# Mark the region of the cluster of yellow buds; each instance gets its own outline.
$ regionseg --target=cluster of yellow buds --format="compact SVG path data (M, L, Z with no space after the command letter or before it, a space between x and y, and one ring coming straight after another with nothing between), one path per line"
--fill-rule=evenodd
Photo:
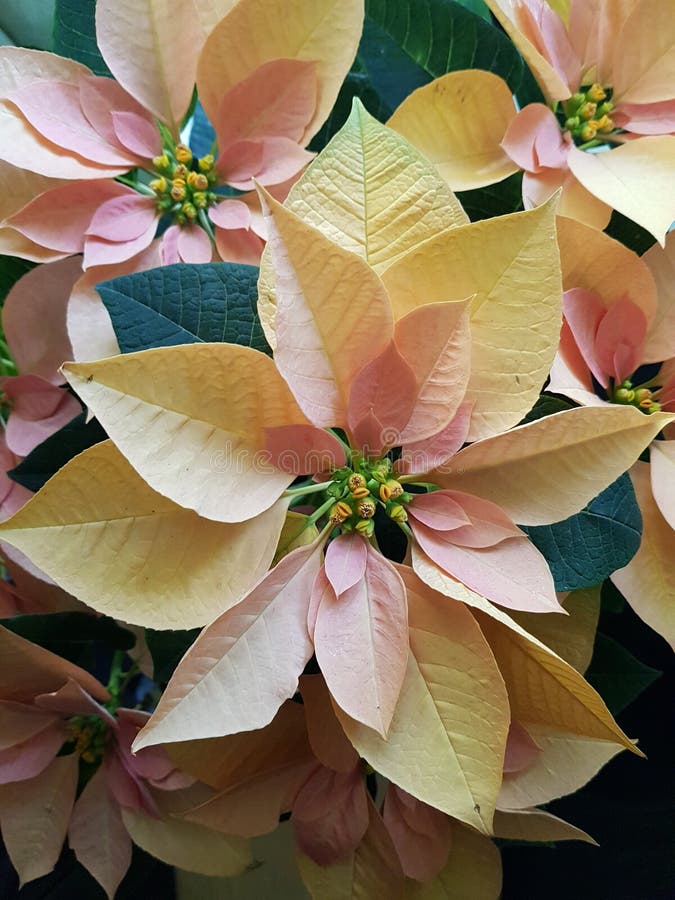
M367 537L374 535L374 517L379 506L394 521L399 524L405 523L408 517L404 505L412 499L412 495L405 492L403 487L392 475L392 465L390 460L386 458L373 463L362 459L357 465L357 471L346 467L333 473L333 482L328 491L329 495L335 498L336 502L329 512L330 523L340 527L342 531L355 530Z
M75 716L68 722L69 734L69 741L73 743L75 751L85 763L92 764L99 762L103 757L106 739L106 727L103 721L95 716Z
M617 404L634 406L646 414L651 414L660 411L660 405L654 398L654 392L647 388L634 388L630 380L626 380L614 389L611 399Z
M586 89L582 89L562 104L564 116L564 129L569 131L576 142L580 144L595 140L598 135L606 135L612 133L615 129L615 124L610 115L615 106L608 97L607 90L597 83L595 83Z
M175 223L182 224L194 222L199 217L199 210L205 209L221 200L212 190L217 182L214 157L210 154L200 158L195 158L190 148L182 144L177 144L173 150L168 150L153 159L153 165L158 176L148 184L157 196L157 206L159 211L173 213Z

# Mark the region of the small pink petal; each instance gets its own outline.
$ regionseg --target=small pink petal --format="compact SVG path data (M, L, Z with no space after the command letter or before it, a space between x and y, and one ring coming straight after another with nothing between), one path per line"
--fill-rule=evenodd
M220 103L218 116L214 122L219 147L224 150L238 141L274 137L285 137L297 143L302 142L307 127L315 114L317 97L316 62L296 59L276 59L264 64L225 94Z
M320 865L330 865L348 858L360 843L368 826L369 816L365 786L358 767L350 773L335 772L320 765L300 789L294 801L291 820L297 845L301 851Z
M66 328L66 308L74 283L82 273L80 260L72 258L36 267L21 278L13 287L6 298L2 310L2 329L20 374L34 374L55 384L63 384L63 378L58 370L63 362L72 358L72 351Z
M87 236L84 248L83 267L84 271L96 266L105 266L115 264L129 260L147 248L153 241L156 230L156 219L152 220L146 231L134 240L115 242L102 239L91 235Z
M382 814L384 823L394 845L404 873L409 878L425 882L436 876L446 864L451 847L452 835L450 818L442 812L415 798L392 783L388 785Z
M367 562L364 577L356 584L338 597L325 591L318 609L314 631L315 654L331 694L339 705L348 715L386 737L403 681L408 657L407 596L402 579L392 564L366 542Z
M417 394L417 381L411 368L399 352L393 339L384 351L364 367L353 380L350 393L348 411L348 422L355 442L366 456L378 456L383 450L400 445L401 434L410 417ZM392 384L397 388L392 390Z
M208 214L211 221L217 226L224 229L249 229L251 221L251 213L250 209L246 204L239 200L227 199L210 208Z
M596 343L596 337L599 325L606 312L607 308L598 294L584 289L572 289L565 292L563 296L563 310L565 318L578 349L589 368L597 380L603 387L607 387L610 369L603 366L598 358Z
M502 148L515 163L528 172L539 173L544 168L565 168L569 146L552 111L542 104L534 103L526 106L518 113L509 125L501 143Z
M367 542L357 531L341 535L330 543L327 549L325 559L325 569L326 575L334 590L337 598L362 579L365 573L367 560Z
M344 465L346 460L344 448L334 436L325 430L311 425L295 425L265 428L265 452L269 454L269 462L278 469L295 475L324 473L331 471Z
M471 523L470 519L460 504L452 497L452 492L444 490L438 490L430 493L415 495L412 501L407 505L409 515L431 528L440 531L448 531Z
M582 73L581 61L576 51L567 28L558 14L545 0L520 0L515 9L515 19L520 30L570 87L570 93L578 86Z
M525 728L516 720L511 720L507 739L503 769L504 773L513 773L522 771L528 768L542 752L541 748L535 742Z
M545 559L526 537L512 537L486 548L474 548L455 545L452 541L452 532L436 532L417 522L412 522L411 526L416 539L424 553L444 571L493 602L508 608L534 612L564 612L557 599L551 574Z
M616 110L612 112L612 118L617 126L635 134L644 135L672 134L675 130L675 99L646 104L619 104Z
M9 701L0 701L0 752L18 745L23 744L59 720L59 717L42 711L31 705Z
M619 383L632 374L639 366L642 360L646 335L648 328L648 321L643 310L625 296L609 305L598 326L595 338L595 351L599 366Z
M25 456L46 439L81 412L81 405L70 393L34 375L24 375L1 380L3 389L12 401L13 407L10 413L6 428L7 447L19 456Z
M307 617L307 627L310 638L313 642L318 611L319 607L324 601L328 602L336 600L335 593L329 581L325 571L325 566L322 565L316 576L311 589Z
M254 186L253 179L266 186L284 182L305 167L315 155L305 150L296 143L285 137L261 139L240 141L228 147L218 160L217 169L222 178L230 185L240 190L251 190Z
M456 528L447 537L459 546L477 548L493 546L510 537L521 537L523 533L497 504L474 495L455 491L447 491L448 497L457 502L469 519L469 523Z
M83 249L87 230L99 207L114 199L125 198L136 194L130 188L107 179L99 181L74 182L43 193L8 220L8 224L30 239L43 246L69 253L80 253Z
M177 238L177 247L179 256L181 260L187 263L200 264L207 263L211 261L213 253L211 242L209 237L203 229L196 225L181 227Z
M145 233L148 228L156 222L158 216L154 199L131 190L124 195L112 198L101 204L93 216L87 230L87 235L114 242L122 242L133 241Z
M96 701L73 679L69 678L66 684L57 691L38 695L35 699L36 706L42 709L70 716L76 715L93 716L99 717L111 727L116 727L115 719L104 707Z
M180 226L176 225L171 225L166 229L161 238L160 250L161 262L162 265L169 265L181 262L178 250L178 239L180 232Z
M108 77L101 76L85 75L78 81L80 105L85 116L95 130L110 144L124 150L128 149L116 134L113 122L113 114L123 112L131 113L145 119L154 129L159 148L161 148L157 130L144 108L114 80Z
M215 231L216 247L221 260L258 266L265 245L262 239L251 230L241 229L237 230L223 229L216 227Z
M38 734L21 744L16 745L0 752L0 784L33 778L45 769L56 755L67 737L66 725L59 720L48 726Z
M138 161L133 154L109 143L92 126L82 111L78 86L63 82L37 81L11 93L8 98L22 113L30 124L42 135L57 146L95 163L110 166L121 165L131 169Z
M466 441L471 423L471 414L474 406L473 402L463 402L448 425L439 433L421 441L405 444L402 448L401 456L396 463L396 471L401 474L425 473L437 468L444 473L452 468L451 460L454 455L463 445Z
M226 182L236 187L241 183L246 184L246 189L250 190L253 186L251 180L260 169L263 158L263 147L259 141L245 140L231 145L219 154L216 163L216 168L221 178Z
M151 159L161 153L162 146L159 132L152 121L146 117L135 112L121 111L112 111L112 122L115 135L122 145L132 153L142 158Z

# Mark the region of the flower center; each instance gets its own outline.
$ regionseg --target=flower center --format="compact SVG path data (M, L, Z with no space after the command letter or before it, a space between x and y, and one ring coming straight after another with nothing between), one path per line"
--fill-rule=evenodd
M173 147L166 147L162 155L153 158L154 177L149 186L157 198L157 208L160 213L168 213L172 215L175 223L181 225L192 224L203 217L200 212L215 204L221 199L212 189L218 183L214 157L210 154L198 159L194 157L190 148L182 144Z
M373 518L379 506L396 523L401 524L407 521L405 506L414 496L406 492L401 484L393 476L391 459L386 458L371 460L354 456L351 467L345 467L335 470L332 475L332 483L327 489L327 494L336 501L330 508L328 512L330 522L344 532L357 531L367 537L373 536L374 531Z
M614 105L611 101L611 88L603 88L598 82L587 87L583 87L569 99L563 102L557 114L563 130L569 131L576 145L584 149L591 149L586 144L599 145L606 136L618 131L610 114L614 110Z
M655 400L654 392L646 387L634 388L631 381L627 379L611 391L610 399L615 403L623 405L630 405L635 407L646 414L651 414L660 411L661 407L659 403Z
M104 721L96 716L75 716L70 719L68 725L69 733L68 742L74 744L74 750L82 759L85 763L94 764L100 762L104 753L107 730Z

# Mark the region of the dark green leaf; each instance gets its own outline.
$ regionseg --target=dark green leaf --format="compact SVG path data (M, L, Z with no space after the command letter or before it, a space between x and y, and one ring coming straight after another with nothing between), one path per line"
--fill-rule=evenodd
M269 350L257 313L257 267L231 263L220 263L193 265L181 263L124 276L97 285L97 289L110 315L121 350L125 353L156 347L198 342L229 342L252 347L265 352Z
M8 472L10 478L32 491L36 492L62 467L72 458L97 443L106 439L107 435L95 419L86 424L86 415L82 413L38 446L13 469Z
M92 70L95 74L108 76L111 74L99 51L96 39L95 24L95 14L96 0L56 0L54 19L54 52L82 63Z
M136 638L134 634L119 625L112 618L81 612L63 612L59 613L28 615L20 615L2 620L2 625L17 634L73 662L82 665L84 656L88 656L94 641L102 642L108 650L129 650L134 646Z
M572 590L597 584L605 579L614 571L626 565L637 551L640 542L642 522L630 477L625 473L590 502L586 508L576 515L549 526L531 526L524 529L547 560L553 574L556 590L561 591Z
M194 155L198 157L204 156L212 152L212 148L215 140L215 130L206 115L201 104L197 102L193 114L189 145Z
M617 615L621 614L624 610L626 606L626 600L616 587L610 580L606 580L602 585L601 594L601 611Z
M13 286L20 278L34 267L35 263L15 257L9 256L0 256L0 304L3 303L9 292Z
M606 233L640 255L646 252L650 247L656 243L655 237L639 225L616 211L613 211L610 222L606 229Z
M520 424L526 424L546 416L552 415L556 413L574 408L574 404L570 401L557 396L544 393L538 399L533 407Z
M159 685L167 683L181 658L196 639L201 629L162 631L146 628L145 633L147 645L153 659L154 673L154 679Z
M321 129L312 140L309 149L316 152L322 150L330 140L344 124L350 114L354 97L358 97L368 112L380 121L384 122L388 118L392 111L383 101L373 88L365 72L352 71L347 75L338 95L335 105Z
M632 702L663 673L644 664L637 659L626 649L613 639L598 632L596 639L593 656L585 677L594 688L600 693L612 713L615 717Z
M523 72L523 63L514 46L499 29L453 0L366 0L366 24L363 41L359 49L359 58L364 62L373 86L386 102L396 106L408 94L413 73L425 73L427 82L451 71L475 68L490 71L502 77L514 92L519 88ZM396 71L387 72L377 65L377 33L384 40L385 35L402 50L404 55L417 69L401 67L400 78ZM403 86L404 93L395 90L397 81ZM394 58L389 58L391 66L399 65ZM389 59L388 47L382 55Z
M523 174L519 172L512 175L498 183L474 190L458 192L457 197L472 221L474 221L509 214L523 209L521 187Z

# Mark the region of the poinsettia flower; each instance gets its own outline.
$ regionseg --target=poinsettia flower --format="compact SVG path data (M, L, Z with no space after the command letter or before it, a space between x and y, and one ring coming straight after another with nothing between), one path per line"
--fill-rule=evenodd
M550 390L583 405L600 407L612 404L632 405L648 416L660 410L675 411L675 293L672 279L675 241L669 234L664 250L656 245L641 258L612 239L572 220L559 220L564 293L564 321L559 352L551 371ZM664 518L666 527L675 528L675 495L672 488L675 445L667 428L650 445L651 491L641 490L644 522ZM628 565L632 577L616 576L626 589L626 598L646 621L672 641L675 637L666 608L672 603L668 591L645 588L654 575L643 566L644 550ZM659 513L651 511L655 501Z
M470 341L470 301L445 301L412 308L394 324L390 298L373 270L267 197L269 234L276 274L276 347L274 363L258 352L229 344L163 348L145 354L65 367L68 379L151 487L208 519L234 524L254 522L283 501L318 500L308 522L324 525L318 539L285 557L238 602L207 628L185 658L158 707L145 741L171 740L184 703L199 703L200 687L183 699L185 679L225 691L227 698L205 724L205 736L264 726L296 688L298 676L314 652L332 693L346 714L383 736L388 732L406 674L408 593L397 570L370 542L378 510L401 526L415 553L415 566L423 579L438 566L454 581L506 607L540 611L560 610L547 565L514 523L543 524L573 514L620 473L662 424L658 415L648 425L635 409L609 409L604 417L581 409L501 433L498 398L486 396L471 405L468 427L466 397L474 371L487 371L486 360ZM136 385L125 395L124 372L131 361L137 374L146 363L174 373L192 358L200 405L205 400L197 355L207 355L216 387L240 398L228 411L226 427L209 431L208 452L194 450L204 433L202 424L185 418L189 406L161 414L162 375L141 378L154 396L146 411ZM33 545L29 555L63 586L96 607L101 595L65 579L45 542L46 555ZM258 660L251 678L224 679L221 673L239 671L241 653ZM567 475L565 490L551 484L548 473L552 452ZM388 451L399 446L410 473L396 477ZM2 529L5 538L26 549L18 518ZM618 432L624 437L610 464L600 448ZM286 491L297 475L319 475L319 480ZM429 483L444 491L427 502L418 493ZM513 474L521 468L527 458L527 493ZM547 353L555 348L558 319L553 315ZM350 446L345 451L330 428L340 427ZM471 431L478 441L452 456ZM148 446L163 456L161 467L146 454ZM282 651L269 645L270 636L282 635ZM528 401L511 411L517 421L528 408ZM532 339L530 324L521 331L524 342ZM515 392L522 391L523 377L513 379ZM547 228L553 228L553 210L547 210ZM542 213L523 213L525 223ZM585 453L596 442L598 456ZM180 478L172 466L180 460Z
M141 711L113 707L108 691L85 671L3 629L0 633L3 650L0 678L0 717L3 737L0 752L0 826L8 853L23 883L52 871L66 837L76 856L112 898L131 861L132 840L146 822L146 830L156 827L165 839L171 838L171 820L161 805L161 797L166 791L189 796L196 779L179 771L161 747L133 755L130 746L149 715ZM174 839L182 837L191 845L195 837L209 841L202 828L193 836L180 825ZM26 828L40 834L40 843L25 846ZM87 780L83 790L77 794L79 776ZM10 670L17 688L10 688ZM221 851L228 849L221 840Z
M613 0L591 3L575 0L563 7L547 0L487 0L488 5L526 60L545 97L546 103L531 103L516 111L505 84L495 76L469 71L451 73L411 94L396 112L389 123L421 148L437 165L452 187L459 189L492 183L520 169L523 173L523 199L526 209L539 204L562 187L560 213L603 230L614 208L651 231L661 244L675 215L675 65L673 21L667 6L657 0L642 0L629 6ZM465 116L467 95L472 102L472 117ZM473 169L472 184L466 184L467 170Z
M0 150L6 176L24 167L35 173L32 197L28 177L2 211L2 234L7 252L45 261L83 252L83 268L121 263L150 246L162 215L174 221L162 240L164 261L208 262L214 254L250 260L263 245L251 228L251 214L245 201L224 198L219 189L251 190L254 177L261 184L280 185L296 175L314 155L304 149L325 119L356 51L363 15L362 0L340 3L330 0L271 11L259 0L245 0L219 8L203 1L172 11L170 26L157 16L150 1L122 11L114 0L99 0L96 11L97 39L104 59L117 80L94 75L82 65L55 55L5 47L0 55L0 93L3 125ZM198 159L179 140L180 125L189 108L195 81L201 102L216 131L215 151ZM262 39L258 22L263 18L266 31L276 34L275 40Z

